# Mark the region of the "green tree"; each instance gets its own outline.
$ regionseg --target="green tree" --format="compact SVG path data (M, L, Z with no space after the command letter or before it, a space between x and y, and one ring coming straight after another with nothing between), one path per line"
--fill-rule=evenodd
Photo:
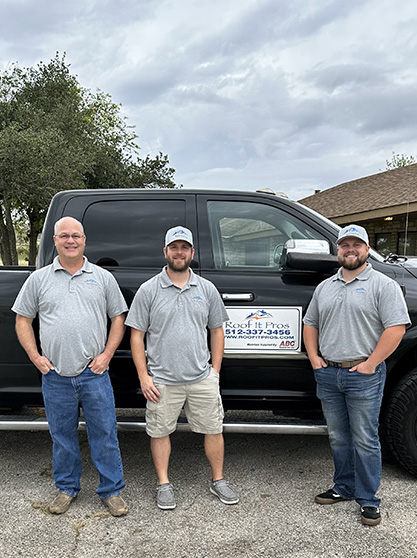
M29 264L35 263L37 239L42 227L49 202L55 193L64 189L126 187L174 187L174 169L170 168L168 158L160 153L155 158L147 157L143 160L139 158L139 147L135 142L137 136L132 128L120 114L120 105L113 103L110 96L100 91L94 93L80 86L76 77L71 74L64 56L57 55L48 64L40 62L37 67L19 68L16 64L0 75L0 255L5 265L17 263L16 230L26 228L29 244Z
M163 155L161 152L152 159L149 155L137 163L128 166L129 182L132 187L141 188L169 188L173 186L175 169L169 166L169 160L167 155Z
M417 162L415 158L413 156L409 156L402 154L397 154L394 152L392 152L392 156L391 160L386 160L386 170L392 170L396 168L407 166L413 164Z

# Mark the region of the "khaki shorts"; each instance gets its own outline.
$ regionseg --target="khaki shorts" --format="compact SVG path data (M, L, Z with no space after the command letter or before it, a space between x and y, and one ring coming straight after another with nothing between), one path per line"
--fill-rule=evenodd
M146 412L146 430L148 435L154 438L163 437L169 435L176 430L177 421L183 406L190 427L193 432L205 434L217 434L222 432L224 413L219 388L219 375L215 370L211 369L208 377L197 383L185 385L166 385L156 384L157 389L161 392L161 397L158 403L147 401Z

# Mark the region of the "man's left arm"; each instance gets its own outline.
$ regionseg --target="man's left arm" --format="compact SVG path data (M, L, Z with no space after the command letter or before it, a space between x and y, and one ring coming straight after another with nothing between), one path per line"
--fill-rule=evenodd
M374 350L366 361L350 369L350 371L357 371L366 374L372 374L375 372L375 368L389 356L393 353L398 346L405 332L406 326L404 325L395 325L385 329L380 338Z
M220 374L221 365L223 357L224 351L224 334L223 327L221 326L210 330L211 359L212 367Z
M106 345L104 351L93 359L90 365L92 371L97 374L101 374L105 372L109 365L110 361L121 342L125 331L125 327L124 323L125 319L125 315L124 313L111 318L111 325Z

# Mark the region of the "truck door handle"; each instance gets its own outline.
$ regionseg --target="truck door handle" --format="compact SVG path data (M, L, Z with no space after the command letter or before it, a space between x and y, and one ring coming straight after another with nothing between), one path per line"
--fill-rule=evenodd
M253 301L254 299L254 294L252 293L222 293L222 299L225 301Z

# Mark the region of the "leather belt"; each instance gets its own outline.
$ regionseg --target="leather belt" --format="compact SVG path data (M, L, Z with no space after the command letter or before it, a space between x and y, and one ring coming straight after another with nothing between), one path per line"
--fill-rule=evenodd
M327 364L334 367L339 368L351 368L358 365L363 362L367 360L367 358L363 358L359 359L350 361L336 362L325 359L324 359Z

